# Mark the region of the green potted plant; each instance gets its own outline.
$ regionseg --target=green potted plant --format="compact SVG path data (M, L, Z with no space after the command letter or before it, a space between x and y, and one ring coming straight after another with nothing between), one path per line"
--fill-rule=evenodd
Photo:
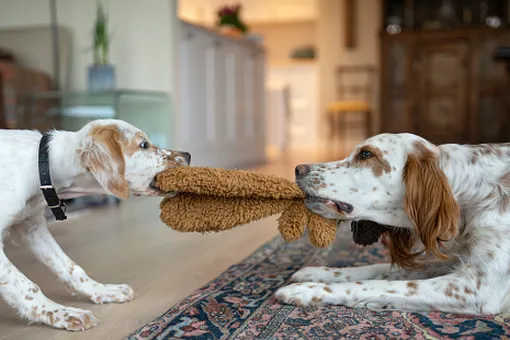
M240 12L242 7L240 4L230 6L228 5L221 6L217 11L218 18L217 21L217 26L221 29L227 34L237 36L246 34L248 31L248 26L241 20L240 16Z
M103 6L101 0L98 0L96 14L96 18L93 30L93 53L94 63L89 67L88 82L89 91L105 91L115 89L115 67L109 63L109 58L110 36L108 30L108 18Z

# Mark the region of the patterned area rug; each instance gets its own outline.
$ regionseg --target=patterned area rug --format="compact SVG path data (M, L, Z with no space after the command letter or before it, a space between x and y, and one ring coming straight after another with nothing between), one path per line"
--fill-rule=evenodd
M324 265L342 267L384 262L387 257L386 251L381 245L364 248L357 247L352 241L350 233L346 232L337 238L334 245L327 249L315 249L305 239L292 243L285 243L279 236L267 243L242 262L231 267L216 279L198 290L158 318L130 335L128 340L151 339L339 339L343 338L358 339L443 339L451 338L468 339L491 339L510 338L510 317L501 316L487 317L478 317L440 313L373 312L365 309L354 309L341 306L311 307L302 308L279 304L274 298L274 292L285 283L295 271L304 266Z

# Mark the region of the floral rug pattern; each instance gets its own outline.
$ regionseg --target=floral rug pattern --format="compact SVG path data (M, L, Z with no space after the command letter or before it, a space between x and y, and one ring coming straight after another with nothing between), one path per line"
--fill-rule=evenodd
M287 283L291 275L303 266L325 265L338 267L353 266L382 262L387 259L387 251L380 245L364 248L354 245L349 232L338 237L331 247L322 250L312 247L305 238L293 243L287 243L277 237L261 247L245 260L232 266L217 278L195 292L150 323L134 332L127 340L158 339L399 339L493 339L510 338L510 315L499 315L488 317L479 317L441 313L374 312L366 309L354 309L341 306L297 307L279 304L274 297L274 291Z

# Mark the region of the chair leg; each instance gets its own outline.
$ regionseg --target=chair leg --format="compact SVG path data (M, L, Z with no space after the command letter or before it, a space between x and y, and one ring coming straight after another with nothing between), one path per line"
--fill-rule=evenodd
M331 154L332 150L331 151L332 146L333 136L334 127L333 125L334 123L332 119L332 115L328 112L326 118L327 131L326 146L326 152L328 156Z
M337 137L334 142L334 151L332 156L333 160L339 159L338 158L338 153L342 146L340 144L342 140L343 137L342 128L341 114L337 113L335 115L335 133Z
M330 113L328 117L329 118L330 134L330 139L328 147L329 153L328 157L334 157L336 152L336 140L338 136L338 124L336 114L332 113Z
M6 93L4 92L3 81L3 77L1 73L0 74L0 129L6 129L7 127L6 119L5 115L6 108L5 110L6 103L4 103L4 95L6 98Z
M367 138L372 136L373 132L372 127L372 113L370 110L365 113L366 127Z
M348 134L349 131L347 121L348 121L347 117L349 113L348 112L344 112L341 116L342 117L341 121L343 136L343 141L344 141L342 145L342 153L339 158L343 158L347 156L348 150L349 135Z

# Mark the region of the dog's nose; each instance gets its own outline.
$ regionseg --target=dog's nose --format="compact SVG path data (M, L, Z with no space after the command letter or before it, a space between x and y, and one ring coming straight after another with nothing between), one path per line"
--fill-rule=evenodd
M311 171L309 170L311 170L309 165L297 165L295 169L295 176L297 177L301 177L305 175Z
M182 152L182 156L184 157L188 164L192 163L191 162L191 154L187 152Z

